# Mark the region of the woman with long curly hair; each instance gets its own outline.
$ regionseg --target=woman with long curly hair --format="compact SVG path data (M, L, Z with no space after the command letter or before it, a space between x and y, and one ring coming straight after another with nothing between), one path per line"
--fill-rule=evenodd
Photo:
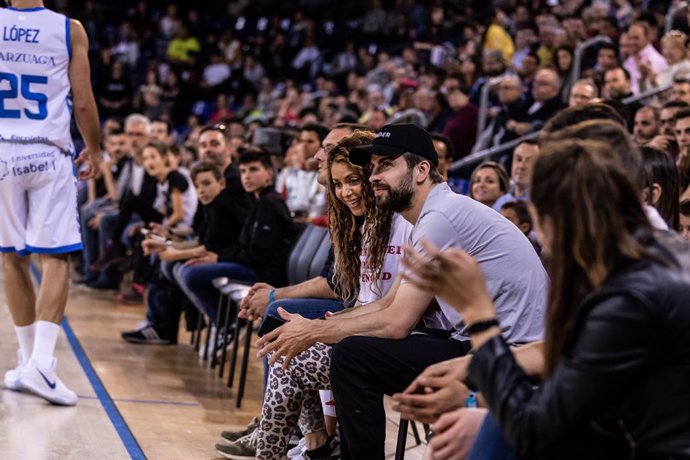
M354 165L349 161L349 151L356 147L369 144L374 137L371 131L357 131L342 140L330 151L328 159L328 202L329 224L334 253L334 277L339 295L346 301L356 300L355 307L366 309L365 305L384 296L394 286L402 256L402 247L409 238L412 226L400 216L376 207L372 188L362 167ZM298 425L306 439L306 447L312 459L332 455L336 446L333 436L327 436L319 390L330 390L330 345L318 343L292 359L286 368L282 358L270 368L259 425L254 433L236 441L231 449L264 460L283 458L292 433ZM356 310L350 313L356 315Z

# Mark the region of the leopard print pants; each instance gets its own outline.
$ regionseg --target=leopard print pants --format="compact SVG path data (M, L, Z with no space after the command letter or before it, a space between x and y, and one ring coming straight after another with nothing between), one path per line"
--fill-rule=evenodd
M263 403L261 419L257 433L257 449L256 458L262 460L281 459L285 454L291 436L298 425L304 435L324 430L324 418L319 393L319 389L330 389L330 377L331 351L332 347L321 343L317 343L294 358L286 371L282 368L283 358L279 359L269 370L268 381Z

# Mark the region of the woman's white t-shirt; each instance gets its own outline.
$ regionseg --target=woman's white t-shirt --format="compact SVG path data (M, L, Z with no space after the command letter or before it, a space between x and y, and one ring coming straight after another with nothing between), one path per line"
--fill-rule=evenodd
M408 243L413 226L400 215L396 213L392 219L390 236L387 249L378 279L373 281L371 271L366 269L367 247L363 247L360 257L361 262L360 279L360 286L358 300L361 305L365 305L381 298L388 292L394 283L400 269L403 255L403 247Z

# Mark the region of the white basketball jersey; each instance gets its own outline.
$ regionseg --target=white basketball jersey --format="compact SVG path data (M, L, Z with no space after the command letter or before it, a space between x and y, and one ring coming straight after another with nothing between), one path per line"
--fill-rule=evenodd
M20 144L45 144L54 145L66 152L74 153L70 132L71 106L70 92L71 88L68 73L71 51L69 18L44 8L35 8L20 10L4 7L0 12L0 134L2 141Z

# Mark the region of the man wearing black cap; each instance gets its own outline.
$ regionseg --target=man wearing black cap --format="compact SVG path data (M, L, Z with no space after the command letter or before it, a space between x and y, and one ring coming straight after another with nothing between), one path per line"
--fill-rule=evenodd
M470 349L466 326L457 312L440 298L436 298L437 308L429 308L435 297L402 280L381 301L332 317L325 321L311 321L281 312L287 323L259 340L262 355L273 350L273 362L284 356L284 363L316 342L335 344L331 357L331 378L344 447L343 458L364 459L384 459L385 419L382 396L402 391L428 365L463 355ZM429 133L414 125L389 125L382 128L370 145L351 151L350 158L353 163L369 164L372 170L370 178L378 205L399 213L414 226L410 243L419 250L424 239L441 248L460 247L478 260L482 268L499 317L504 336L511 345L541 340L546 300L547 276L530 243L518 229L493 210L469 198L453 193L436 169L438 159Z

